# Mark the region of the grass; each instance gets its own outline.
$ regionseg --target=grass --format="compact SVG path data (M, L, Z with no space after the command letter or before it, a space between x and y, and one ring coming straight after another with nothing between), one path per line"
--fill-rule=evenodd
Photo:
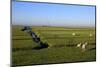
M21 31L22 27L20 26L12 26L12 61L13 65L30 65L43 64L60 63L78 62L91 61L95 61L96 59L96 51L95 47L96 49L95 36L95 29L93 28L74 28L58 27L44 27L40 26L42 27L36 26L32 27L32 30L40 37L42 41L48 43L50 47L50 48L39 49L39 50L34 49L34 47L36 47L39 45L33 41L32 40L31 36L25 32ZM84 52L82 52L81 48L77 48L76 45L81 42L83 42L86 41L88 42L87 50ZM73 36L72 34L73 32L77 34L79 35ZM89 34L93 34L94 35L90 37Z

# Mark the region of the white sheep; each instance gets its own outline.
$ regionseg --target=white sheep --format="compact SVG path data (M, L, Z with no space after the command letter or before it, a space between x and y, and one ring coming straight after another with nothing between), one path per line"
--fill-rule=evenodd
M86 41L84 44L83 42L81 49L82 47L82 51L85 51L86 49L86 47L88 43Z
M86 47L88 44L86 41L85 43L81 43L77 44L77 47L80 47L82 50L83 53L86 49Z
M77 35L75 34L77 33L72 33L73 36Z
M90 37L94 36L92 35L94 34L89 34Z
M78 43L80 44L77 44L77 47L81 47L82 43Z
M80 34L78 33L74 33L73 31L72 35L75 36L80 36Z

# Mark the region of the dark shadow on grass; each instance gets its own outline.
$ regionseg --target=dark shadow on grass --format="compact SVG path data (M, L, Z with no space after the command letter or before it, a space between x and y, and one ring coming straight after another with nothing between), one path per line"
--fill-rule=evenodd
M90 43L88 44L95 45L96 45L96 43Z
M40 47L35 47L32 49L38 50L43 49L48 47L42 47L44 48Z
M13 48L12 51L18 51L31 50L37 50L41 49L48 48L49 45L47 43L43 43L41 42L39 46L31 47L18 48Z
M36 47L32 47L34 48L28 47L30 48L13 48L12 50L13 52L18 51L22 51L33 50L38 50L43 49L48 47L41 48L43 47L38 46Z
M53 45L52 48L54 47L55 48L59 48L67 46L65 45L61 45L63 44L59 45Z
M65 46L69 47L75 47L77 45L71 44Z
M88 49L89 51L96 50L96 47L92 47L94 48Z
M40 42L39 45L41 45L33 48L33 49L40 50L38 49L48 48L49 47L48 43L46 43Z

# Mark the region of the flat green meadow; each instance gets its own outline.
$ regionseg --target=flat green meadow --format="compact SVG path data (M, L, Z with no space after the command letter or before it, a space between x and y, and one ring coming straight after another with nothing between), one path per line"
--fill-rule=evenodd
M96 46L95 33L95 29L93 28L75 28L61 27L45 26L32 26L32 30L41 38L42 42L47 43L48 43L49 47L47 48L40 49L36 49L34 48L39 46L39 45L33 41L31 36L27 33L20 30L24 27L22 26L12 26L12 64L17 66L22 65L31 65L46 64L63 63L81 62L97 61L96 60ZM85 51L83 53L82 49L77 47L77 44L82 43L84 42L87 42L88 44ZM75 35L72 34L75 33Z

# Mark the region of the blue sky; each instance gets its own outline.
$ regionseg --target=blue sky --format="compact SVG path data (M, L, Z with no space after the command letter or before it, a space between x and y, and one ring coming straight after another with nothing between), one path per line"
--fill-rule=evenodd
M39 26L43 25L58 26L77 26L75 27L80 26L85 26L94 27L95 25L95 6L86 6L72 5L54 4L41 3L25 2L12 2L12 24L15 25L39 25L37 26L41 25Z

